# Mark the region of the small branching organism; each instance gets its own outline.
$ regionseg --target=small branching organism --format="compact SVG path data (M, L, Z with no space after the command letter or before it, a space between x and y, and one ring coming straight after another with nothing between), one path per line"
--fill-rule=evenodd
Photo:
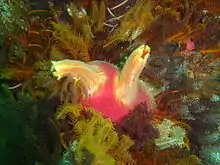
M185 141L184 143L184 139L186 135L186 134L185 130L181 127L177 126L175 126L173 122L165 118L161 124L157 124L156 127L159 130L160 134L160 138L156 139L155 138L156 147L157 145L158 149L163 150L168 148L172 148L178 146L176 147L181 147L186 146Z
M46 79L48 83L49 74L47 65L47 61L50 60L49 55L50 48L51 44L50 41L50 37L51 31L46 27L46 23L44 20L40 20L37 16L33 14L34 11L29 12L29 20L27 29L22 31L18 36L12 31L6 34L8 38L7 49L8 54L7 55L8 59L6 65L5 63L6 68L1 68L0 74L0 78L10 83L9 89L18 89L22 92L28 92L31 96L36 98L40 98L45 96L47 92L47 88L43 85ZM42 16L40 17L47 18L49 13L47 11L47 15Z
M106 17L106 6L104 1L102 0L99 4L97 0L93 0L91 3L90 16L92 20L92 27L94 32L97 33L95 32L100 32L104 30L104 25Z
M92 45L92 38L94 37L91 28L91 20L84 9L78 9L75 5L71 3L67 8L67 10L68 14L71 19L71 20L70 24L67 24L60 21L55 22L51 22L54 29L53 33L53 37L54 43L52 47L52 51L51 56L54 59L50 59L52 60L64 58L67 56L72 59L77 59L85 62L89 62L90 60L90 52Z
M109 119L105 119L95 111L91 109L82 107L81 105L75 105L68 104L61 106L56 118L60 120L64 120L68 117L68 123L73 126L71 130L72 134L68 145L65 145L65 139L62 140L64 145L68 148L75 144L75 149L73 154L75 155L75 161L80 162L88 158L86 156L88 152L93 158L91 163L97 164L101 164L103 163L111 165L121 163L132 163L132 158L127 150L133 145L133 141L129 137L124 135L120 137L118 135L115 131L113 125ZM75 142L77 139L77 145Z
M65 57L68 56L72 59L79 59L83 61L87 62L90 60L89 51L89 47L88 43L85 42L83 36L74 32L70 25L62 23L61 22L57 23L55 23L54 21L53 26L55 30L53 34L54 45L52 46L52 50L51 54L52 60L63 58L67 58ZM64 53L65 55L65 56L63 55Z
M192 129L189 133L191 143L194 149L202 160L203 165L204 164L210 164L215 165L219 164L220 157L219 156L219 149L220 132L219 130L220 116L219 101L215 102L211 102L208 100L205 101L203 98L203 102L201 99L200 105L195 106L195 105L191 106L191 111L195 119L190 121L190 122Z
M134 6L123 15L120 16L120 25L114 29L115 30L111 33L103 47L106 48L113 45L117 45L117 43L128 41L130 42L134 40L144 31L149 28L152 23L155 19L152 14L151 12L152 6L152 2L150 1L143 0L139 0Z
M187 62L188 62L187 69L187 74L189 89L189 94L196 93L199 97L211 99L213 95L219 95L220 91L218 77L219 77L220 61L219 57L213 56L209 53L203 54L199 52L192 51L188 57Z
M152 112L147 110L148 108L146 103L141 103L134 107L134 109L129 114L124 117L120 123L116 123L115 126L116 129L119 134L124 134L129 135L134 142L135 143L133 147L132 148L136 149L143 148L145 147L147 142L151 141L154 139L159 137L159 133L157 129L155 129L152 123L153 119L153 114Z

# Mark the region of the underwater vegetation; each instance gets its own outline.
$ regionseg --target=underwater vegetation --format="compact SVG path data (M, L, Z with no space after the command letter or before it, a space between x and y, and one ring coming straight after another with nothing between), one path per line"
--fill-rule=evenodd
M144 0L49 0L41 1L27 0L0 0L0 7L0 114L0 165L7 165L107 165L211 165L219 165L220 161L220 18L219 12L220 4L218 0L166 0L162 1Z

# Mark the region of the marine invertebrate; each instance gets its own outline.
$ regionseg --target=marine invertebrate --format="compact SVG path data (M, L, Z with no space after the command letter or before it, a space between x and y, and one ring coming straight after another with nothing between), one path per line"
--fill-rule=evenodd
M117 27L118 27L120 21L122 21L119 19L123 18L124 14L121 13L126 13L124 12L128 10L126 9L130 9L131 4L135 4L134 3L133 1L129 3L129 1L127 0L122 1L124 2L120 2L119 5L117 0L116 2L111 1L112 2L110 3L107 3L110 5L107 7L108 15L107 20L105 24L106 26L111 28L110 32L111 32ZM113 4L111 4L111 3L113 2ZM116 4L114 3L118 3Z
M129 114L124 117L120 123L115 125L117 132L121 133L119 134L124 134L129 135L134 142L135 143L133 147L131 148L141 148L145 147L146 143L154 139L159 137L159 132L157 129L156 130L152 124L153 116L152 112L146 110L148 108L146 103L140 103L139 105L135 106L134 110L130 112L129 113Z
M104 27L104 22L106 18L105 11L106 11L105 9L105 5L104 1L101 1L99 6L97 2L97 1L92 1L91 4L91 17L93 22L93 26L92 26L94 30L94 32L98 32L103 31Z
M52 67L53 75L57 77L59 81L62 77L68 77L79 80L81 84L82 91L84 92L84 96L82 97L81 102L83 105L95 108L97 110L114 121L118 120L125 115L137 105L141 102L146 102L150 111L154 106L154 95L159 91L157 91L147 83L139 80L139 76L141 72L145 66L148 58L150 54L150 48L146 45L142 45L132 52L121 71L120 73L116 67L106 62L100 61L93 61L87 64L80 61L74 60L70 60L52 61Z
M190 93L194 92L195 93L196 93L201 97L210 99L213 95L214 94L219 94L220 91L219 86L218 78L216 77L219 77L219 70L220 62L218 57L216 58L210 54L209 53L203 54L199 52L193 51L192 52L191 51L187 60L188 63L187 68L187 72L188 84L191 88Z
M161 150L174 147L177 146L182 147L186 145L184 141L184 139L186 135L186 133L184 129L178 126L174 126L174 123L171 121L165 118L161 124L157 124L156 127L157 128L159 129L160 134L160 138L156 139L155 142L158 148Z
M189 132L189 136L192 148L199 156L202 160L203 165L204 164L211 164L215 165L219 164L219 138L220 136L219 131L220 115L219 102L211 102L207 99L201 99L198 105L191 105L190 110L191 111L194 118L194 119L189 122L192 128Z
M87 41L81 34L77 34L74 30L74 32L72 32L72 28L70 25L62 23L62 22L57 23L53 22L52 24L55 30L53 34L53 39L55 43L54 45L53 43L52 49L51 56L54 57L56 58L54 59L61 58L63 53L61 52L65 52L66 55L74 59L80 59L80 60L88 62L90 60L89 53L89 48L90 44L88 43L91 41Z
M135 40L143 31L147 30L150 26L155 20L151 12L152 6L152 2L150 1L142 0L138 0L130 9L123 14L119 16L115 16L112 12L111 10L114 10L114 7L110 9L108 9L108 13L109 11L113 17L105 22L109 23L118 21L121 23L116 23L113 25L110 24L111 28L110 33L111 33L107 39L105 45L104 43L104 48L111 46L117 45L119 43L128 41L131 42ZM121 6L120 4L115 6L117 9L117 6Z
M80 105L75 105L67 104L60 107L60 110L57 115L57 119L65 120L68 115L69 117L69 123L73 126L72 131L72 135L73 135L70 141L70 145L66 147L71 148L64 156L64 160L66 156L66 161L72 161L73 157L75 157L75 161L81 164L83 160L88 160L91 154L92 164L108 164L110 165L124 163L132 164L132 158L128 150L133 144L133 141L129 137L124 135L120 136L115 131L112 122L108 119L104 119L99 113L95 112L95 110L90 108L86 108ZM71 152L73 156L68 158Z
M69 56L69 58L75 59L79 59L85 62L91 61L90 60L90 52L92 45L92 40L94 36L92 32L92 26L98 30L102 29L101 22L99 22L103 20L96 19L91 16L92 18L90 18L87 14L84 8L80 8L78 9L76 5L72 3L70 3L67 7L66 11L70 20L66 22L61 21L58 19L54 21L52 21L52 25L54 30L53 33L53 44L52 49L53 51L51 55L57 58L57 57L62 58L62 54ZM94 5L94 9L93 14L95 14L100 11L95 7L98 7ZM91 19L93 18L94 21L95 22L91 23ZM94 10L97 9L99 11Z

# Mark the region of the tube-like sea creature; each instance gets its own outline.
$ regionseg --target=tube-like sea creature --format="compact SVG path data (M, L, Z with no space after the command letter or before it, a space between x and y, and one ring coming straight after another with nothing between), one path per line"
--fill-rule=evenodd
M150 47L146 45L142 45L132 52L121 71L118 71L117 67L107 62L101 61L93 61L88 64L80 61L74 60L70 60L52 61L52 70L54 75L59 79L67 76L74 79L78 79L81 83L84 93L84 95L81 101L81 104L88 107L92 107L101 113L106 117L108 117L113 121L118 121L138 104L142 102L146 102L148 106L148 110L153 109L155 104L154 99L154 95L158 93L158 91L152 87L146 82L140 81L139 76L146 64L147 60L150 55Z

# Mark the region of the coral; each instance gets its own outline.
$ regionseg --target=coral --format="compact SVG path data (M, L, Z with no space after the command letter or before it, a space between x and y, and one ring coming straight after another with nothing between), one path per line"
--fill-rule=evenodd
M129 135L134 142L135 143L133 147L131 148L141 148L145 147L146 143L154 139L159 137L159 133L157 129L154 128L152 124L151 124L153 119L153 115L151 111L145 110L148 108L146 103L141 103L133 108L135 109L128 113L129 114L124 117L123 118L120 123L116 124L115 127L118 133L123 134Z
M69 123L73 125L74 137L71 138L70 147L73 145L75 146L74 153L76 162L80 162L86 159L86 151L93 155L92 162L96 164L101 164L104 162L109 164L113 164L122 162L126 162L128 163L133 161L130 155L127 150L133 145L133 143L128 136L122 136L119 138L117 134L114 130L114 128L110 120L102 118L102 116L91 109L85 108L79 105L63 105L60 109L56 117L58 119L65 119L67 114L70 118ZM74 139L78 139L76 145L76 140L75 142Z
M207 100L201 100L200 103L200 107L193 105L190 108L191 111L193 116L194 116L194 120L190 121L190 124L192 129L189 133L189 138L191 142L192 149L193 149L198 153L200 158L201 158L202 163L207 164L218 164L219 158L218 156L219 152L217 148L218 148L219 140L219 129L218 131L219 123L219 102L211 102ZM201 107L205 107L205 109L203 108Z
M185 144L184 139L186 135L186 133L184 129L178 126L174 126L174 123L171 121L165 118L161 124L157 124L156 127L159 131L160 133L160 137L156 139L155 140L156 146L161 150L178 146L179 147L183 147Z
M182 57L184 56L175 55L177 49L174 44L167 44L162 47L157 56L151 56L149 59L149 63L143 71L143 76L151 75L160 80L160 78L163 84L164 84L163 93L156 98L158 107L158 117L163 117L167 115L171 118L172 117L179 118L180 113L182 115L181 118L194 118L190 114L188 107L189 101L192 102L199 98L204 98L211 99L215 96L218 96L219 90L218 85L218 78L219 62L217 55L212 54L203 54L199 52L195 51L191 51L188 56ZM188 103L184 103L183 97L188 98ZM166 55L164 51L168 53Z
M178 90L169 90L165 92L164 92L160 95L157 96L156 101L158 106L156 111L154 114L154 118L157 119L162 119L168 117L166 118L173 119L180 119L182 116L181 115L187 112L188 112L188 106L184 103L183 102L182 96L186 93L186 89L180 89Z

